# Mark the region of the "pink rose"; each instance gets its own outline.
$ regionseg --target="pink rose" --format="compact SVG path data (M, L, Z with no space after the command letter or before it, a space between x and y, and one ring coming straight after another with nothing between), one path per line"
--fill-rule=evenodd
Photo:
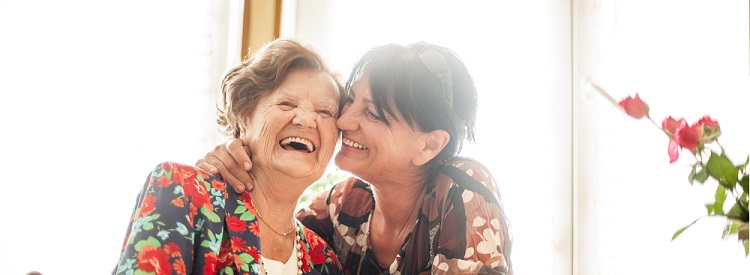
M671 134L674 135L677 130L680 126L685 125L687 124L683 117L678 120L676 120L672 117L670 116L666 118L665 118L662 123L662 128Z
M701 124L696 123L691 126L683 125L679 128L677 130L674 136L674 139L680 147L689 149L690 151L694 153L702 138L703 133Z
M705 129L706 129L710 132L711 132L715 131L718 125L718 123L717 121L712 119L710 116L706 115L705 115L696 123L699 125L703 125Z
M644 116L648 116L649 108L647 104L641 100L638 94L636 92L635 98L629 97L625 98L619 102L619 106L626 112L626 114L636 119L640 119L644 117Z
M668 147L668 154L670 158L670 163L673 163L678 159L679 155L679 146L674 139L670 139L670 141Z

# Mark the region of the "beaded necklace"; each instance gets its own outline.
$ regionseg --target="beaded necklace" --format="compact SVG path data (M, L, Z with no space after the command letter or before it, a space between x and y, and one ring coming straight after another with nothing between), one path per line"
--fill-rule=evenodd
M302 256L300 240L301 240L300 234L299 230L297 234L295 237L295 247L297 259L297 274L299 275L303 274L302 269ZM265 267L265 263L264 262L265 258L261 255L260 258L261 272L266 275L268 275L269 274Z

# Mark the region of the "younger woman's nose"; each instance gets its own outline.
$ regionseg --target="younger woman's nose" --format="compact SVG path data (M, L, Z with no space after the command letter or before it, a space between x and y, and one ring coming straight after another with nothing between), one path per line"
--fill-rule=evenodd
M342 130L358 130L359 126L357 118L361 117L361 111L359 116L357 114L350 104L347 104L342 110L341 116L339 118L336 123L338 128Z

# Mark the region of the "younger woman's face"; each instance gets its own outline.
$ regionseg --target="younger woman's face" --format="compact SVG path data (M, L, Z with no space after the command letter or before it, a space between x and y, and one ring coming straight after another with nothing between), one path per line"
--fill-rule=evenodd
M342 132L342 146L335 159L337 166L343 170L348 171L361 178L372 183L383 177L390 175L397 175L399 170L413 167L412 158L416 155L420 138L425 134L409 126L398 114L398 119L389 116L379 117L373 103L367 75L355 82L351 89L350 93L337 124ZM384 123L385 119L390 122L390 127Z

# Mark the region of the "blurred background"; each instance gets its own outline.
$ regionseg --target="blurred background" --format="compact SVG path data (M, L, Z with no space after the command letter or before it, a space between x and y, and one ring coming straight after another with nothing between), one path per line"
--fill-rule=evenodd
M477 142L465 148L462 154L483 161L491 170L499 186L514 235L513 261L516 274L731 274L750 271L750 261L736 238L722 239L723 219L703 219L672 242L673 232L707 212L703 204L712 201L716 184L690 186L686 178L694 161L686 151L676 163L669 165L667 138L648 122L627 117L591 88L593 83L604 88L617 99L637 93L651 106L651 116L658 122L670 115L693 122L707 113L719 121L723 134L720 140L730 158L740 164L750 152L750 8L746 0L709 1L705 0L504 0L494 1L236 0L216 1L0 0L0 166L3 172L0 202L0 274L25 274L33 269L44 274L108 274L115 267L136 197L152 167L165 160L192 164L224 139L215 125L215 106L221 76L251 51L276 37L296 37L313 42L341 75L347 75L358 54L381 44L426 41L451 48L463 58L474 77L480 95Z

